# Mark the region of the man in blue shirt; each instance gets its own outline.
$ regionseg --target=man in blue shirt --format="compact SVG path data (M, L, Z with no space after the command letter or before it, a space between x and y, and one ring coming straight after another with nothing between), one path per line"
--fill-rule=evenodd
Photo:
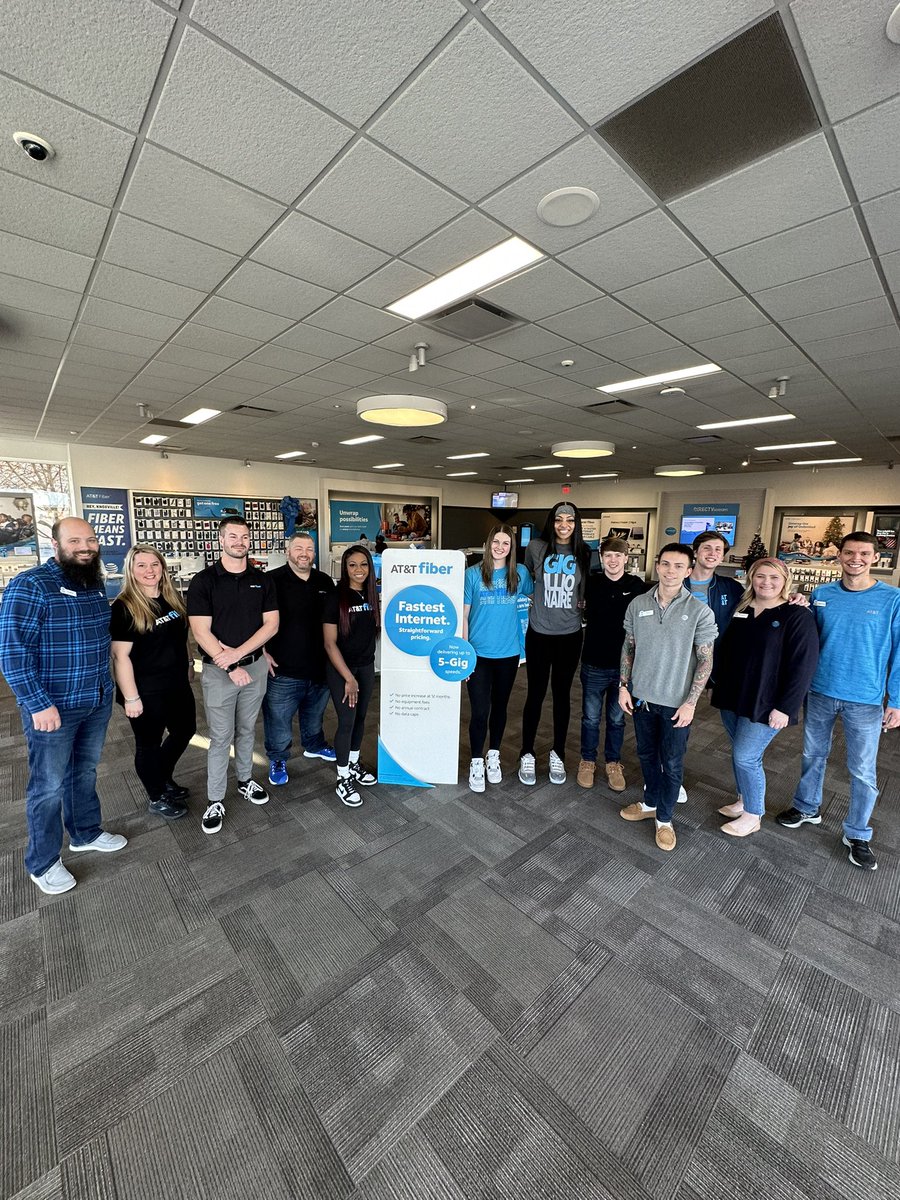
M715 645L713 667L707 686L711 688L715 681L716 665L722 635L727 627L743 594L743 585L735 579L715 573L730 545L723 535L713 530L708 530L694 537L692 545L695 557L691 572L684 582L684 587L697 599L709 606L716 622L718 633Z
M110 672L110 614L101 571L98 540L90 524L77 518L63 518L52 527L53 560L19 575L7 586L0 611L0 666L17 700L27 743L30 775L25 799L29 838L24 862L32 880L44 893L56 894L70 890L77 882L61 861L63 823L70 837L70 850L113 852L125 847L127 839L102 830L95 775L110 718L114 688Z
M871 845L872 831L869 821L877 800L876 762L881 732L900 726L900 590L871 578L871 570L881 554L875 536L856 530L842 539L839 552L842 580L817 587L812 591L812 609L819 630L820 658L807 700L801 776L792 807L776 817L777 823L791 830L805 824L821 824L820 808L827 760L831 749L834 722L841 715L846 745L847 766L851 777L849 811L843 826L843 844L848 847L851 864L872 871L878 867Z

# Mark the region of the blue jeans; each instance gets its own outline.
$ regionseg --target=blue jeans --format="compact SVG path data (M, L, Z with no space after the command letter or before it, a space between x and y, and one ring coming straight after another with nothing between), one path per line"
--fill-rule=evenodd
M580 674L583 693L581 729L581 757L583 761L596 762L599 739L599 729L604 699L606 707L606 720L604 746L604 756L607 763L620 762L625 730L625 715L618 703L618 694L620 674L618 669L602 669L582 662Z
M656 820L666 823L671 822L683 776L683 762L691 727L676 728L672 720L677 709L645 702L634 697L634 722L636 745L646 791L642 802L651 807L656 807Z
M722 722L732 742L732 762L737 790L742 799L744 811L762 817L765 812L765 799L766 779L762 761L766 749L779 730L723 709L720 713Z
M849 811L842 830L849 839L871 840L873 831L868 824L878 797L876 764L882 728L883 711L881 706L841 700L810 691L806 704L801 777L794 798L794 806L804 813L814 815L820 808L827 761L831 749L834 724L839 714L843 724L848 770L851 777Z
M96 706L59 710L61 725L57 731L43 732L34 729L31 715L19 709L27 744L30 774L26 794L26 811L29 839L25 857L26 868L31 875L41 875L61 857L64 824L71 843L81 845L91 842L102 832L100 804L96 789L96 768L100 759L112 710L113 692L111 686Z
M263 704L264 736L267 755L274 760L285 760L289 759L292 742L292 724L295 713L299 713L300 740L304 751L317 752L328 746L323 729L323 716L330 694L327 685L309 680L276 675L269 678Z

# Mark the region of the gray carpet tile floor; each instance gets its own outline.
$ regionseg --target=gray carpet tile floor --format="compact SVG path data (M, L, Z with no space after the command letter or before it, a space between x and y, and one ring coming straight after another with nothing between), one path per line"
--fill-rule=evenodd
M701 705L686 758L687 803L676 812L677 849L666 855L654 846L652 823L627 824L617 810L641 795L631 730L624 757L628 790L616 797L601 775L592 791L577 788L579 688L574 689L566 785L547 781L548 722L540 728L537 787L521 786L515 773L524 678L514 691L501 785L470 793L464 736L459 784L428 790L373 786L358 811L344 808L333 793L333 767L295 755L288 783L257 808L231 793L221 834L203 834L204 725L177 772L192 792L190 817L170 825L149 814L134 770L132 733L120 711L114 715L98 777L105 825L131 839L119 855L63 855L78 877L77 889L61 897L42 897L23 872L26 755L15 705L4 687L0 701L0 1196L28 1200L120 1200L178 1197L398 1200L738 1200L896 1200L900 1193L900 733L882 739L875 874L853 868L839 839L849 791L840 732L827 775L822 827L786 831L767 818L759 834L738 842L722 836L717 809L735 793L725 737L715 711ZM789 804L799 765L800 730L782 733L767 753L770 815ZM372 716L363 758L374 764L376 718Z

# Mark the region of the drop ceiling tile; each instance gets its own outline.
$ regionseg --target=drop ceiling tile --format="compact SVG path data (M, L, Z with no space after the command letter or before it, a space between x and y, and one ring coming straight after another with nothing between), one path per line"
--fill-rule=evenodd
M670 209L711 253L716 254L777 233L811 219L848 207L849 200L823 134L816 134L707 185L671 203Z
M568 379L585 371L610 366L610 359L582 346L568 344L564 353L556 352L545 354L529 359L530 364ZM562 367L562 360L574 360L569 367Z
M434 360L436 364L464 374L480 374L506 366L512 365L513 360L506 356L500 355L481 346L472 345L452 352Z
M5 304L13 308L29 311L55 317L74 319L81 300L82 293L58 288L42 283L10 275L0 274L0 294Z
M294 320L301 319L333 298L334 293L328 290L252 261L244 261L237 269L216 291L219 296L271 313Z
M900 251L881 256L881 263L889 286L894 294L900 293Z
M73 334L74 343L96 348L128 353L140 357L145 361L158 350L164 338L149 337L133 334L124 333L115 329L79 323Z
M884 6L883 16L879 19L877 7L867 0L794 0L791 9L830 119L835 122L898 92L897 53L884 35L884 26L891 5Z
M497 391L497 386L494 382L480 378L475 377L471 378L460 378L451 385L450 390L456 394L472 398L485 396L493 394Z
M617 366L611 368L619 373L614 375L614 381L633 371L642 376L655 375L665 371L673 371L701 365L709 361L708 357L697 349L680 346L679 347L632 359L629 365L629 372L624 372ZM602 379L598 379L596 386L606 385L608 381L608 370ZM656 393L651 389L641 394L649 397L658 393L658 387ZM630 401L636 398L626 393L625 398ZM690 381L683 386L690 389L693 381Z
M854 186L860 200L866 200L900 188L900 147L896 133L900 120L900 97L879 105L835 127L835 132ZM898 53L893 51L895 61Z
M302 323L275 339L273 346L284 347L316 356L321 360L335 359L360 348L361 344L358 340L315 328Z
M170 70L148 135L150 140L284 203L293 202L351 138L352 130L203 35L186 29ZM290 147L290 153L278 152L278 147Z
M274 343L263 347L254 353L247 361L251 363L256 363L290 372L292 377L296 377L326 364L326 360L319 356L295 350Z
M265 341L275 337L286 330L292 323L291 319L244 305L219 297L211 297L194 315L193 320L196 324L210 326L219 330Z
M806 346L807 351L816 362L830 364L833 360L865 355L871 357L881 352L900 349L900 331L893 325L851 333L817 342Z
M194 350L221 355L234 361L252 353L260 344L258 339L241 336L190 321L182 327L172 340L171 347L179 347L183 350L189 351Z
M418 63L464 14L455 0L435 0L411 8L405 0L373 0L362 6L355 0L332 0L326 5L298 5L292 0L270 0L263 9L248 6L244 0L197 0L191 11L192 18L346 120L360 124L398 87Z
M807 366L808 361L803 352L793 347L789 347L781 350L760 352L723 361L719 365L732 374L745 380L759 374L767 374L772 380L781 374L789 374L797 367Z
M104 251L104 260L182 285L211 290L239 261L235 255L120 213L116 218Z
M607 291L617 292L629 286L669 272L703 259L705 254L678 229L664 212L655 210L601 235L560 256L561 260Z
M122 210L128 214L223 249L239 253L245 253L284 212L282 206L152 145L145 143L122 202Z
M349 290L348 295L352 298L376 307L385 307L429 282L432 276L405 262L398 259L389 263Z
M90 256L95 255L108 221L110 209L0 170L0 226L8 232L40 242Z
M386 254L303 214L291 213L262 243L253 253L253 260L335 291L341 291L356 283L387 261Z
M601 298L602 292L556 262L546 260L501 283L479 293L484 300L529 321L535 321Z
M367 370L350 365L345 362L336 362L315 368L308 376L304 377L305 381L311 378L342 384L346 387L361 386L380 376L378 372Z
M12 234L0 232L0 263L8 274L81 293L84 287L94 261L89 257Z
M187 317L205 298L206 293L158 279L102 261L98 266L91 285L91 295L125 304L133 304L138 297L143 308L167 316Z
M717 363L724 359L732 359L771 350L776 350L791 344L781 331L771 324L766 324L736 332L692 343L699 354Z
M886 298L880 298L839 307L782 322L783 328L790 336L804 345L820 340L858 331L893 324L894 317Z
M361 240L392 253L400 253L460 213L466 207L463 202L369 141L360 140L334 165L298 206L301 211Z
M21 80L130 129L139 127L175 18L147 0L136 0L126 6L115 0L68 0L64 3L43 3L38 13L32 0L6 0L0 25L0 57L5 71Z
M660 321L663 327L684 341L691 342L737 332L767 323L766 315L746 297L736 299Z
M862 205L862 211L872 237L876 251L880 254L885 254L900 248L900 189Z
M618 292L617 299L635 309L650 320L660 320L739 297L738 290L712 262L704 261Z
M872 261L865 261L828 271L812 277L759 292L754 297L766 311L778 321L880 297L884 294Z
M180 319L167 317L158 314L91 296L87 299L81 318L83 323L131 334L153 338L165 339L173 334L181 323Z
M295 373L260 364L247 361L243 361L230 368L221 376L219 381L222 386L235 385L258 385L266 387L275 387L294 377Z
M457 339L421 324L413 322L404 324L402 328L398 329L379 340L379 346L405 354L407 358L417 342L425 342L430 346L429 355L431 361L466 344Z
M542 355L560 352L559 358L574 356L561 352L571 350L571 345L568 340L536 325L528 325L501 334L480 343L482 347L514 359L525 360L536 359Z
M510 232L480 212L470 209L437 232L422 241L404 254L404 259L432 275L441 274L480 254L508 238Z
M852 208L838 212L719 256L719 263L746 289L753 292L791 282L838 267L861 261L870 256Z
M379 375L389 374L403 368L408 363L408 356L376 346L365 346L344 356L340 361L367 371L372 371Z
M577 245L653 207L655 202L632 177L610 157L593 136L585 136L557 153L483 202L483 207L521 236L548 252L556 252ZM586 221L575 226L559 227L548 225L537 214L538 203L547 194L563 186L585 187L595 192L600 201L597 212ZM577 268L577 261L568 260Z
M370 127L371 136L461 195L475 201L579 133L579 126L477 22L469 22Z
M373 341L395 331L402 330L408 323L388 313L347 297L339 297L330 302L307 319L306 324L365 341Z
M610 297L603 297L544 320L541 324L552 331L575 342L583 344L603 336L641 325L641 318Z

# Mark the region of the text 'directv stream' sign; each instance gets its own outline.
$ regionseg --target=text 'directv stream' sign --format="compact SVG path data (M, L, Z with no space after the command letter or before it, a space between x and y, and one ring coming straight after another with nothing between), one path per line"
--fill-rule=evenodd
M421 551L413 549L388 549L383 554L382 579L381 699L378 775L381 782L417 786L457 782L460 699L460 685L475 669L475 651L461 636L465 558L460 551Z

